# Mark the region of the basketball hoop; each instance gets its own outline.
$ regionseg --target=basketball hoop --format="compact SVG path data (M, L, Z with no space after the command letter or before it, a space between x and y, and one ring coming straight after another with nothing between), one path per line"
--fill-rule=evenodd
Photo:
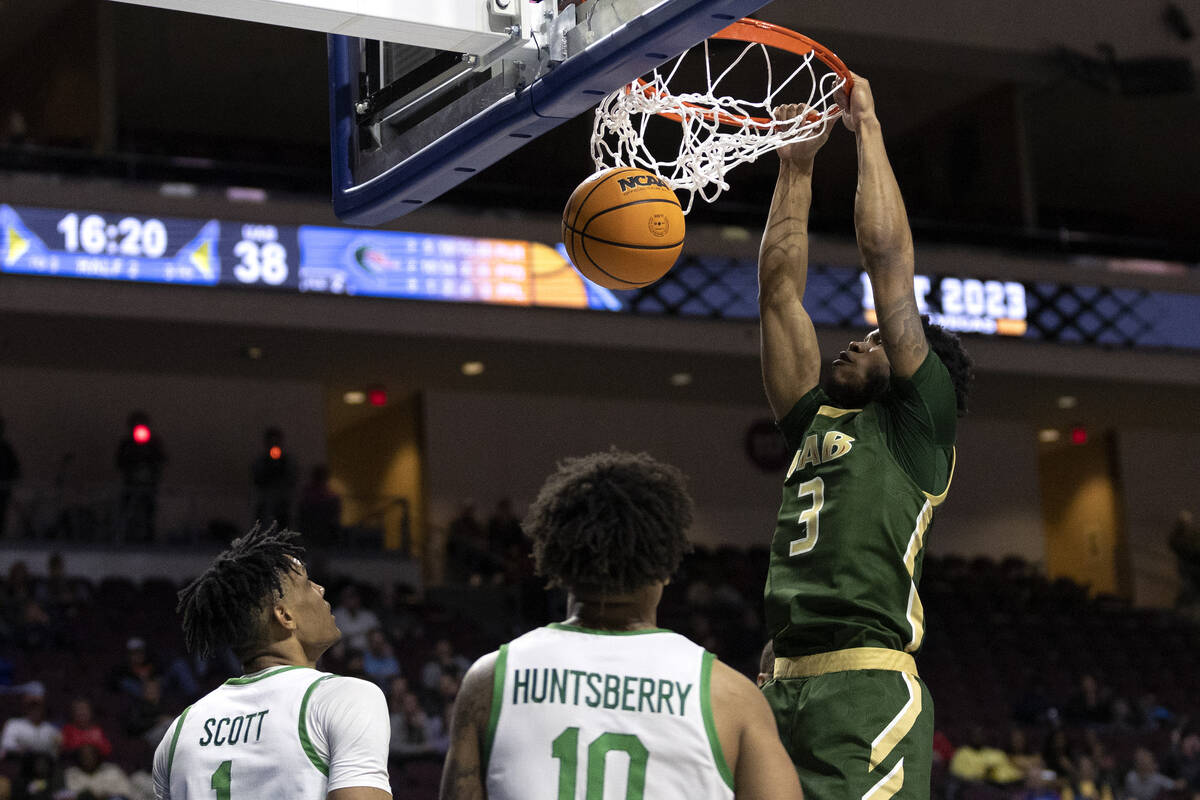
M673 189L689 192L684 212L690 211L696 194L709 203L730 187L724 177L730 169L785 145L820 136L843 111L833 99L840 88L849 91L853 83L848 67L831 51L811 39L781 26L753 19L740 19L710 38L746 43L740 54L727 67L715 62L707 40L680 55L665 73L659 69L608 95L597 107L591 140L591 152L597 171L618 166L639 167L655 173ZM742 100L718 93L722 82L753 53L765 59L766 93L763 101ZM648 121L656 116L679 123L682 134L678 157L666 160L654 157L645 140ZM703 91L672 91L669 86L683 64L694 53L702 54L706 86ZM807 115L787 120L775 120L773 110L785 88L789 99L807 105ZM782 50L799 57L801 62L776 84L772 50L778 59Z

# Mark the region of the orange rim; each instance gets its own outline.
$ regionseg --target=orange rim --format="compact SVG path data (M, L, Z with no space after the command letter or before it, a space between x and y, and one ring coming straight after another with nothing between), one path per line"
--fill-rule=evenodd
M782 26L759 20L744 18L733 23L709 38L755 43L805 56L811 53L845 80L844 90L849 94L853 86L853 79L849 69L833 52L814 40ZM747 119L759 125L766 125L775 121L769 118L743 116L715 110L700 105L682 101L683 105L699 111L702 116L722 124L741 126ZM644 95L652 97L665 97L670 95L655 88L639 77L626 91L633 91L635 85ZM680 115L670 112L660 112L659 116L678 122L682 122ZM841 110L834 104L825 112L825 116L832 116ZM815 122L823 116L811 111L806 118Z

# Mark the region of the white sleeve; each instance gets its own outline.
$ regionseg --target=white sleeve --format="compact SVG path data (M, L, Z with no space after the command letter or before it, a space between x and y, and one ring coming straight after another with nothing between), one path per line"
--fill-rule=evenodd
M155 751L152 768L155 800L170 800L169 772L170 768L170 742L173 737L175 728L180 724L181 719L177 718L173 724L168 727L166 732Z
M376 684L356 678L338 676L322 681L312 695L307 712L308 729L318 752L325 756L329 767L327 792L353 787L373 787L391 793L388 766L390 735L390 720L384 695Z

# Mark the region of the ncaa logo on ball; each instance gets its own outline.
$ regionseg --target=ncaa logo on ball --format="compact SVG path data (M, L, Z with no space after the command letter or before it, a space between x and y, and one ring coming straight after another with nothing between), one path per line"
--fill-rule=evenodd
M624 193L634 190L651 186L655 186L666 189L669 189L666 183L661 179L653 175L647 174L636 174L625 177L618 178L618 185L621 192Z
M652 235L660 238L666 236L669 231L669 221L665 214L654 214L649 217L648 224L649 230Z

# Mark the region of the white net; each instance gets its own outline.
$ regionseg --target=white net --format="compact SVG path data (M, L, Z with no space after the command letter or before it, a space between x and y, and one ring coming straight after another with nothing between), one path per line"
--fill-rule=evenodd
M687 192L684 214L691 210L696 194L709 203L730 187L725 178L729 170L787 144L819 136L841 113L833 98L846 81L836 72L824 71L824 64L813 51L793 56L802 62L793 69L788 65L786 78L776 83L771 48L756 42L748 43L731 63L715 70L708 40L677 57L668 70L657 69L648 77L609 94L597 107L591 140L591 152L597 171L616 166L638 167L655 173L675 190ZM751 101L720 94L721 86L736 69L745 69L752 55L764 58L767 88L764 100ZM661 158L652 153L646 143L647 126L657 115L678 121L683 135L675 158ZM671 91L669 86L685 61L701 52L707 86L701 91ZM782 102L802 103L810 109L805 116L775 121L773 109Z

